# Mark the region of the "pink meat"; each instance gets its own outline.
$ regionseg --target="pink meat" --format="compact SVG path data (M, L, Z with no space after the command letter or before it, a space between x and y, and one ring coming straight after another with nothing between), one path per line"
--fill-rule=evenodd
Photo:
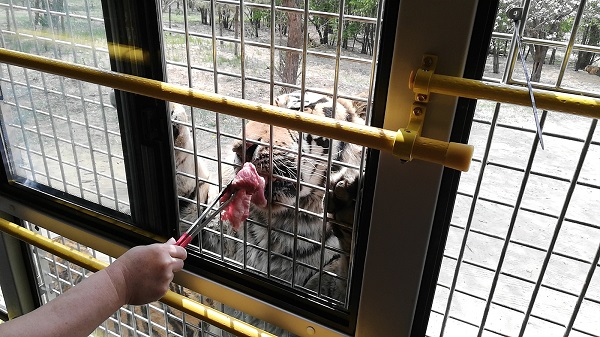
M257 172L255 167L252 163L247 162L238 173L219 201L223 202L229 199L234 192L235 194L232 200L221 213L221 220L229 220L234 230L238 230L242 223L249 217L250 201L260 207L265 207L267 203L264 195L265 181Z

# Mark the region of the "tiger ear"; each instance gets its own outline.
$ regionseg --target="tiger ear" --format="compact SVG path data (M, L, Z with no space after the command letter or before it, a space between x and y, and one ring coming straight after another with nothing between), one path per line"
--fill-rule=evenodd
M234 152L237 160L241 163L245 162L245 156L243 148L243 142L240 140L236 141L235 141L232 146L232 152Z
M232 150L236 155L236 159L241 163L248 162L252 161L253 157L258 145L253 142L246 140L245 144L246 144L245 148L243 147L244 141L243 143L242 140L235 141L232 146Z

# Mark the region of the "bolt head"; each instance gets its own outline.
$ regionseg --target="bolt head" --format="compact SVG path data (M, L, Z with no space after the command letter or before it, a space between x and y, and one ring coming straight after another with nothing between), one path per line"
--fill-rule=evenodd
M425 57L423 60L423 65L427 68L429 68L433 63L433 59L430 57Z
M420 116L423 113L422 108L418 107L415 107L413 110L413 114L416 116Z

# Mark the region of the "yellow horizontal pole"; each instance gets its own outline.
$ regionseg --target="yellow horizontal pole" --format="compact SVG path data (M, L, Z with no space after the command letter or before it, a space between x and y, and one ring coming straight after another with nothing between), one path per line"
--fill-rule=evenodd
M453 96L477 99L483 99L525 106L532 106L528 88L480 81L431 73L420 69L410 74L409 87L415 91L436 93ZM535 89L534 95L537 108L568 113L593 118L600 118L600 99L579 95Z
M374 149L391 152L406 160L416 159L430 161L435 155L435 162L457 170L468 171L473 150L471 146L463 144L442 142L441 146L447 151L438 149L431 154L428 147L418 149L423 144L415 142L411 147L395 147L404 149L411 148L416 151L409 153L399 153L394 151L394 144L403 140L393 131L310 114L245 100L202 91L187 87L115 72L103 70L0 48L0 62L6 63L89 82L133 93L173 102L278 126L316 134L364 146Z
M212 308L169 290L160 301L172 307L213 325L237 336L252 337L274 337L274 335L259 329L249 324L225 314ZM88 270L95 272L100 270L108 266L108 264L89 255L69 247L1 218L0 219L0 231L4 232L14 237L78 265Z

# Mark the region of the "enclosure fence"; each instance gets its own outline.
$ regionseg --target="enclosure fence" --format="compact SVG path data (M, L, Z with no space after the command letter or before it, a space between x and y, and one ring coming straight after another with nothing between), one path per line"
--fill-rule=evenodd
M462 175L427 332L429 336L598 336L598 313L600 309L600 214L597 207L600 201L600 182L597 169L600 150L600 133L597 128L598 108L594 102L590 107L588 118L570 116L559 112L561 107L540 109L545 149L540 148L531 108L479 100L469 142L476 148L471 172ZM581 57L598 52L598 46L582 44L589 14L598 5L592 1L572 2L559 7L555 14L545 11L552 8L552 4L545 2L524 1L522 5L525 9L520 32L524 46L523 54L531 53L526 61L529 72L534 68L533 51L546 46L549 56L542 60L541 77L532 85L558 97L565 93L579 95L597 103L599 78L576 65ZM496 31L492 36L492 47L499 48L506 45L506 53L494 56L495 50L488 58L483 80L493 88L503 83L525 86L512 25L509 20L508 31ZM571 24L569 31L549 38L539 38L534 29L544 26L541 16L553 16L568 7L572 9L563 19ZM501 1L496 28L501 29L506 21L506 11L512 3Z

